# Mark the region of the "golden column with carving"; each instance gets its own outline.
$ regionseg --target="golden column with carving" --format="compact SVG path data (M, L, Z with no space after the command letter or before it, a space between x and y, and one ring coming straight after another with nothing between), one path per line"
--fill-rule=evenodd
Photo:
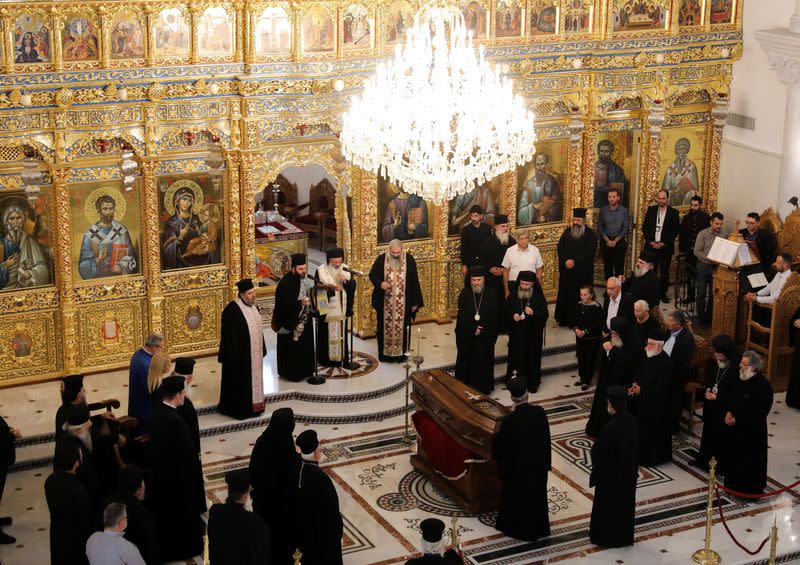
M241 160L240 155L237 151L226 152L225 157L228 179L228 201L226 206L229 218L237 218L242 214L240 182L241 172ZM229 275L228 279L230 296L235 296L235 283L241 279L242 267L241 232L241 223L232 220L229 227L230 233L228 239L228 253Z
M143 197L145 210L144 243L144 253L147 258L145 263L146 269L149 328L150 333L154 332L164 334L164 296L161 281L159 243L160 229L158 211L158 191L156 174L159 164L156 158L146 157L142 159L143 191Z
M71 212L68 182L70 171L69 167L55 166L51 170L53 193L55 200L57 224L60 232L60 236L57 241L56 252L59 291L61 295L61 316L62 338L64 354L64 366L67 373L72 373L78 370L78 356L79 344L77 310L73 289L74 280L72 258L72 245Z
M241 261L242 267L241 278L254 278L256 273L255 264L255 224L252 205L256 191L260 188L257 184L259 176L257 170L263 158L260 152L240 153L241 172L240 176L241 196L240 204L241 216L241 227L242 233L240 238L241 246Z
M146 33L147 37L146 48L146 62L147 66L152 67L156 65L156 22L158 15L157 8L149 4L145 5L146 23Z
M257 28L257 14L248 4L245 9L245 21L247 25L245 39L245 52L244 59L245 63L250 64L255 63L255 54L256 50L255 41L255 31Z
M192 64L197 64L200 62L199 47L199 20L200 8L193 5L189 8L187 25L190 25L191 34L190 51Z
M98 11L100 18L100 23L101 65L102 69L108 69L111 65L111 48L110 35L111 19L107 7L102 5L98 7Z
M250 34L250 26L249 11L243 2L237 2L235 5L235 41L234 62L245 62L245 54L249 51L248 46Z
M433 280L435 301L433 307L433 318L440 323L444 323L450 320L448 309L449 286L458 285L458 281L449 280L450 259L448 251L448 205L444 204L435 208L432 237L440 243L435 246L435 255L433 269Z
M295 62L300 61L302 37L301 31L302 7L301 3L296 0L291 1L291 12L293 36L295 39L292 43L292 57Z
M10 75L13 71L14 55L13 22L9 10L3 7L0 11L0 17L2 20L3 42L3 72Z
M643 218L648 204L655 196L661 187L659 173L662 126L665 120L664 105L664 100L659 98L649 100L649 111L647 116L645 136L646 142L646 154L644 178L644 189L641 194L640 201L641 218Z
M52 59L55 72L56 71L63 71L62 41L62 36L61 32L62 22L62 16L59 15L57 7L52 7L50 10L51 15L52 35L53 40L52 51Z

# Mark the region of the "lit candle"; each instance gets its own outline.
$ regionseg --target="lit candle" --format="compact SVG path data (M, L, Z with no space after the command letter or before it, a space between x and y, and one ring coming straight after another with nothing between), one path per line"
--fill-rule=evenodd
M420 341L420 334L421 328L418 327L417 336L418 334L417 347L417 356L421 356Z

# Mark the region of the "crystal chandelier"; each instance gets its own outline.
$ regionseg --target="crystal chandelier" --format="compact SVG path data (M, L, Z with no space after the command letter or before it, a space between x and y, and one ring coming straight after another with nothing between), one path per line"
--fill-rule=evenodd
M514 93L511 82L485 60L483 46L476 50L472 44L472 32L468 32L461 12L457 7L439 3L427 5L416 15L405 44L397 46L393 60L379 65L374 76L365 81L362 95L354 97L351 108L344 114L341 136L342 153L355 165L374 171L393 182L406 192L419 195L438 204L449 200L532 158L535 151L534 115Z

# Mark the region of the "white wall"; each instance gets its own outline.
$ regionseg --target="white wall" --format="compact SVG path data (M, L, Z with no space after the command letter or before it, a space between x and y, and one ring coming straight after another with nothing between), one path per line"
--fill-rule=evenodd
M787 92L787 88L777 80L777 75L769 67L767 56L754 37L754 31L773 28L787 28L796 4L795 0L744 0L743 27L743 56L733 67L733 79L731 84L730 111L756 118L756 131L726 126L724 130L721 157L719 187L719 209L730 219L742 219L749 210L760 212L769 207L776 208Z
M297 202L301 204L309 201L310 192L310 188L326 178L336 187L336 180L329 175L323 166L317 165L309 165L302 167L287 167L280 172L284 177L292 183L296 184L298 188Z

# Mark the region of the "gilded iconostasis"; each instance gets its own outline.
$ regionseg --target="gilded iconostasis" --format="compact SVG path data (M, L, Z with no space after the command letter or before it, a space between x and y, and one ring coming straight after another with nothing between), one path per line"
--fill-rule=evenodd
M726 118L731 67L741 54L741 2L730 0L474 0L459 3L467 25L492 61L510 76L536 116L537 148L530 161L441 206L433 204L343 160L337 140L342 113L380 58L388 57L412 24L418 4L404 0L373 2L130 2L6 2L0 10L3 34L0 60L0 386L49 379L77 370L96 371L123 367L149 332L163 332L170 354L213 354L217 348L219 315L240 277L258 275L254 201L286 167L321 166L329 176L334 210L331 225L351 267L364 272L392 238L402 239L417 259L425 301L419 320L445 322L452 318L461 281L457 238L471 204L480 203L490 224L498 213L508 214L514 229L531 229L545 260L545 291L552 300L557 288L555 245L575 206L589 207L591 225L609 187L618 187L636 222L661 186L670 190L671 204L685 211L692 195L701 194L712 209L716 201L721 133ZM355 327L362 336L374 335L375 320L369 305L369 282L360 276ZM638 242L632 232L629 249L635 254Z

